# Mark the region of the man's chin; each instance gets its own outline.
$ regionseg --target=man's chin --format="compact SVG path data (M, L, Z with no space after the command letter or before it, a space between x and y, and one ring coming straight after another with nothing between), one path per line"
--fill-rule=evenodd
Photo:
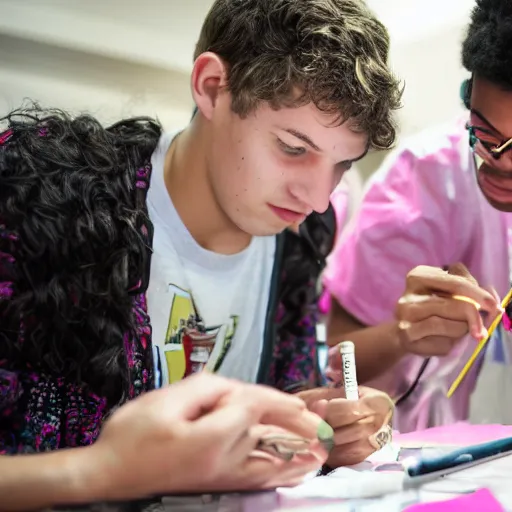
M481 192L492 207L500 211L507 212L512 212L512 189L505 188L501 184L496 183L496 179L482 172L477 172L477 183Z
M499 202L489 196L483 192L484 196L490 205L494 208L500 211L505 212L512 212L512 202L508 202L504 203L503 202Z
M274 236L280 234L288 228L293 229L293 226L288 226L283 223L278 224L274 223L259 222L255 223L248 224L244 226L239 225L240 229L251 236L255 236L259 237L266 236Z
M288 228L284 227L280 229L278 228L273 228L267 227L269 228L264 228L252 230L252 231L251 235L260 237L265 236L274 236L278 235L283 232Z

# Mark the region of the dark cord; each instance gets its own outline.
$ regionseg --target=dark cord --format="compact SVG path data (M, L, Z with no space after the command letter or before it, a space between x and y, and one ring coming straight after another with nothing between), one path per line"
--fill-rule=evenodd
M395 405L397 407L405 402L414 391L417 387L428 365L430 358L426 358L423 362L416 377L414 381L410 387L400 398L396 400Z

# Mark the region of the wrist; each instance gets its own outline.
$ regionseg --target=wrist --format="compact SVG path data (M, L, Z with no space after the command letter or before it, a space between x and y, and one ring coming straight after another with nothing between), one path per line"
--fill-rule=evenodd
M46 453L23 455L4 456L0 457L0 494L2 498L0 505L0 510L25 510L40 509L60 505L72 505L101 500L104 494L105 484L93 476L95 468L94 458L90 456L91 447L71 449L64 449Z
M52 498L55 503L65 505L70 505L101 501L107 499L108 489L108 476L101 470L100 463L101 459L96 452L94 445L80 448L60 450L47 455L52 460L48 464L48 471L50 486L55 488Z
M403 329L400 329L399 324L400 322L397 320L387 325L387 332L386 339L388 343L392 346L397 359L397 361L401 359L409 353L404 342L404 334Z
M67 450L63 450L59 453L62 458L61 466L62 476L62 481L66 482L67 494L65 497L66 504L80 504L107 500L110 488L110 481L108 471L104 471L101 465L101 457L95 445Z

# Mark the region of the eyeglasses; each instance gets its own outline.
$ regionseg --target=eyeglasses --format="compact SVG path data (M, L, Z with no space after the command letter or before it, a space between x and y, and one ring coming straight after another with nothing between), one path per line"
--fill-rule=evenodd
M478 151L479 144L493 159L498 160L505 153L512 149L512 137L508 139L497 139L502 136L499 131L494 128L480 113L472 109L470 121L466 125L466 129L469 131L470 145L473 150ZM474 123L485 123L488 127L483 127L478 124Z

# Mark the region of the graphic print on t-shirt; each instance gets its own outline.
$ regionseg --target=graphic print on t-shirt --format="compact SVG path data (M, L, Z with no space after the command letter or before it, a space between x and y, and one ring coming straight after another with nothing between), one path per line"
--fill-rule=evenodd
M170 384L190 375L201 371L206 368L214 372L219 369L231 345L238 323L238 317L233 314L225 324L207 326L201 316L190 292L170 283L167 291L172 297L166 334L164 344L164 359L167 369L168 383ZM211 356L218 343L220 345L213 362Z

